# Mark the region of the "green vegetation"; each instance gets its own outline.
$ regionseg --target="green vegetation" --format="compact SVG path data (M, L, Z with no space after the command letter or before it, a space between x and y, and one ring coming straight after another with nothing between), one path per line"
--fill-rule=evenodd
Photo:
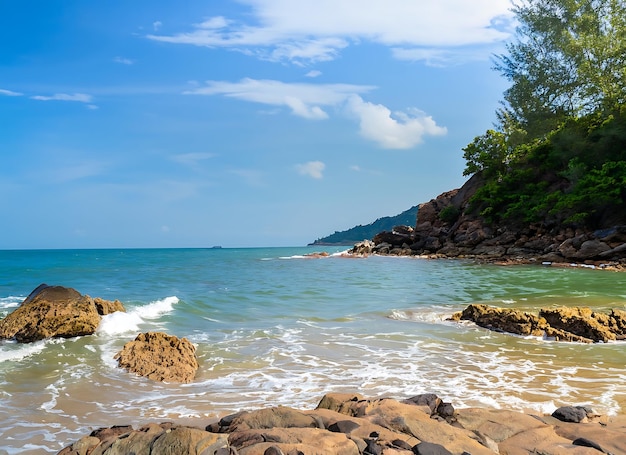
M334 233L326 237L321 238L312 243L312 245L352 245L365 239L371 239L377 234L383 231L391 231L393 227L402 225L411 226L415 226L416 222L418 206L415 206L395 216L379 218L374 222L364 226L360 225L344 231Z
M516 41L507 45L507 54L496 57L495 69L511 82L511 87L505 91L501 109L497 112L498 124L463 149L467 165L464 175L479 173L485 182L472 198L472 208L490 222L513 222L555 224L570 224L592 229L610 223L626 223L626 0L526 0L516 3L513 9L519 23Z

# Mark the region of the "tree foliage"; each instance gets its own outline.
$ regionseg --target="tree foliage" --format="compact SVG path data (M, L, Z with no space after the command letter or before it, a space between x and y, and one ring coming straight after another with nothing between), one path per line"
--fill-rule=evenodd
M511 84L504 94L501 108L497 112L498 123L463 149L467 164L464 174L482 173L484 184L473 198L474 209L490 220L517 220L526 222L581 223L590 226L601 224L609 213L618 213L626 223L626 0L520 0L512 6L518 22L516 39L507 45L507 53L496 57L495 67Z
M519 24L517 28L517 40L507 44L507 53L496 57L495 69L511 82L511 86L504 94L503 108L498 112L498 119L505 129L512 124L526 131L531 138L539 137L553 130L566 118L609 110L626 102L626 0L522 0L514 5L513 9Z

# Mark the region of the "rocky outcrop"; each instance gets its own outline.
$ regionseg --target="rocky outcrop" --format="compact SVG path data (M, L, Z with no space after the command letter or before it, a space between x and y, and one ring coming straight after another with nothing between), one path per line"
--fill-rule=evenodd
M594 231L559 225L547 226L542 224L490 226L470 210L470 200L482 183L480 176L476 174L459 189L446 192L434 199L419 205L415 227L396 226L392 231L378 233L372 240L371 254L416 255L434 257L476 258L495 261L509 260L514 261L531 261L543 263L585 263L595 265L609 265L621 268L626 267L626 226L612 226ZM356 245L350 252L359 253Z
M433 412L431 404L444 402L432 394L422 395L401 401L389 398L367 399L358 394L327 394L322 399L315 410L302 411L280 406L233 414L203 428L176 425L172 423L148 424L136 430L129 426L119 426L99 429L60 451L59 455L95 454L106 455L137 453L151 454L244 455L352 455L469 454L476 455L540 453L546 455L594 455L600 453L624 453L626 446L625 419L600 417L587 408L570 407L578 411L573 419L559 419L561 415L570 415L565 408L554 416L531 415L505 410L471 408L455 410L445 418Z
M31 342L49 338L66 338L94 334L101 320L101 316L117 311L125 311L123 305L117 300L113 302L98 298L94 299L87 295L83 295L74 289L61 286L50 286L43 284L35 289L22 303L19 307L0 321L0 338L7 339L14 339L19 342Z
M569 341L591 343L626 339L626 312L619 310L613 310L609 313L594 312L589 308L579 307L542 308L537 315L520 311L515 309L490 307L483 304L471 304L462 311L453 315L450 319L455 321L466 320L471 321L482 327L492 330L526 336L544 336L552 338L558 341Z
M195 347L189 340L159 332L148 332L139 334L134 341L128 342L115 357L120 367L155 381L188 383L193 381L199 365L195 353Z

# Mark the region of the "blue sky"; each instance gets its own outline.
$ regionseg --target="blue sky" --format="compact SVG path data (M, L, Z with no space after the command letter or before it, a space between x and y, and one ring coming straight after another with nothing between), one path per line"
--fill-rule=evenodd
M0 125L0 207L2 214L0 249L49 248L299 246L334 232L396 214L464 183L462 147L491 126L506 83L492 68L491 55L502 51L512 32L509 0L237 0L191 0L183 2L152 0L4 0L0 8Z

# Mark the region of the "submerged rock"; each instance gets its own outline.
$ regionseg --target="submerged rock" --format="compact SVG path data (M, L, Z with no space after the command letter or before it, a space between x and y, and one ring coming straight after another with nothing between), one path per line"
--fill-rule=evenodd
M54 337L66 338L94 334L101 320L101 316L116 311L125 311L120 301L111 302L100 298L93 299L87 295L83 295L74 289L61 286L50 286L43 284L35 289L22 303L19 307L0 321L0 338L9 339L14 339L19 342L31 342Z
M175 382L186 383L192 382L199 366L195 353L195 347L189 340L159 332L149 332L139 334L134 341L128 342L115 357L120 367L155 381Z

